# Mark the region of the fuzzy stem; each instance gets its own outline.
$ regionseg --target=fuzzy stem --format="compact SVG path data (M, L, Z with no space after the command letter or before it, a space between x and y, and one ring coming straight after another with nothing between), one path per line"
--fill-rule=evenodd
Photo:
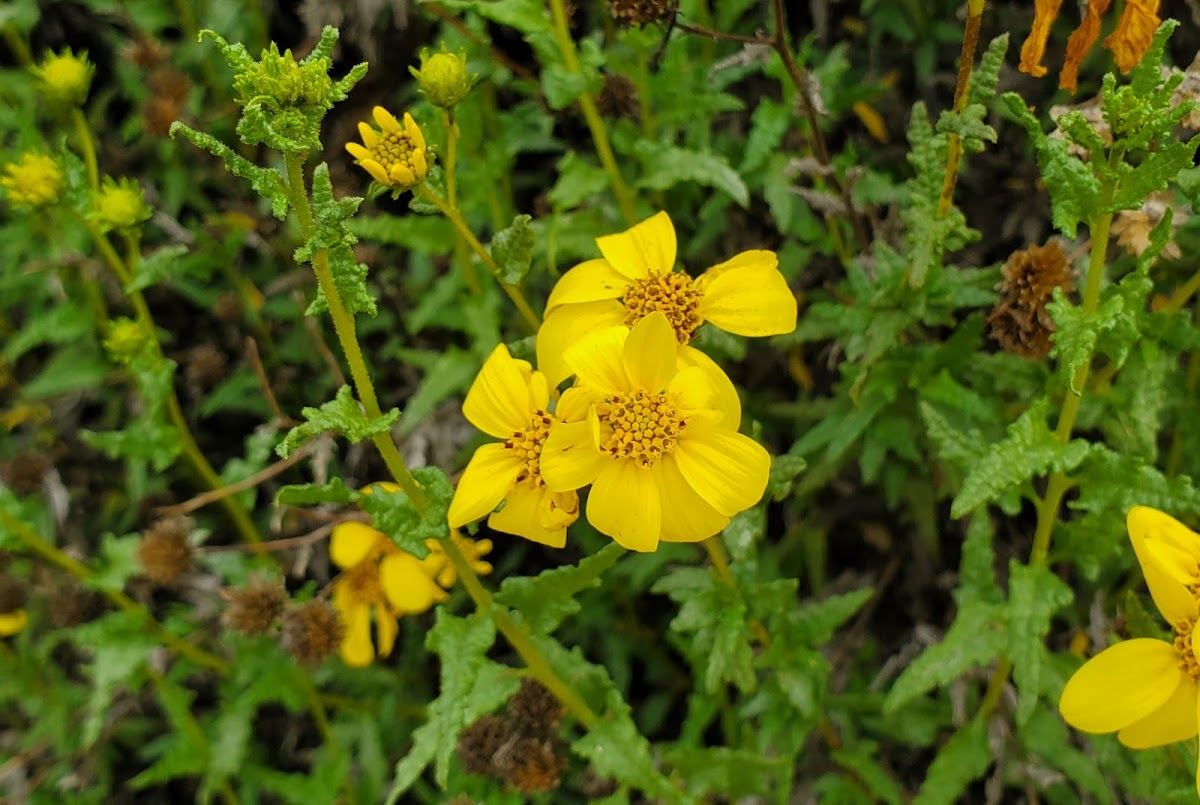
M76 138L86 166L89 186L93 192L99 190L99 173L95 146L88 123L80 107L74 107L72 111L72 119L75 129Z
M968 15L966 21L953 107L954 113L961 113L967 106L969 85L974 63L975 52L978 42L985 0L968 0ZM962 155L962 145L960 135L951 132L948 139L946 169L938 205L938 217L944 217L951 206Z
M446 157L444 161L444 172L446 188L446 200L449 207L457 211L457 177L456 172L458 143L461 133L452 108L443 112L443 117L447 134ZM481 289L473 264L465 252L465 241L456 230L455 251L455 261L461 268L466 286L472 294L478 294Z

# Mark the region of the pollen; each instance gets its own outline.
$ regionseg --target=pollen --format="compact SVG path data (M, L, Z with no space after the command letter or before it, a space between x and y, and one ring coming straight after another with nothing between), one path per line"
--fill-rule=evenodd
M625 324L631 327L651 312L658 311L665 315L675 331L677 340L682 344L688 344L703 320L700 311L701 291L693 286L690 275L680 272L671 272L663 274L654 274L634 282L625 290L624 305L626 309Z
M541 487L544 483L540 474L540 458L543 446L552 426L555 421L554 417L543 410L534 412L529 429L516 432L504 442L505 448L517 451L519 456L523 457L525 466L516 479L517 483L531 479L535 485Z
M642 389L632 394L612 396L596 407L600 422L611 427L611 432L600 446L602 450L616 458L636 459L645 467L651 466L664 455L673 451L685 424L664 394L651 394Z
M1192 634L1196 624L1195 620L1185 619L1177 622L1174 627L1174 646L1180 657L1180 669L1189 674L1193 680L1200 681L1200 663L1193 649Z

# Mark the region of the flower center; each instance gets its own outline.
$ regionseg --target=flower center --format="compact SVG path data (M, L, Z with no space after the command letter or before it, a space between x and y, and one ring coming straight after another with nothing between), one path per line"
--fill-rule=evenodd
M389 169L394 164L411 166L411 155L414 149L407 132L403 131L388 132L386 131L380 134L377 142L371 150L373 156L380 164Z
M1188 673L1192 679L1200 681L1200 662L1193 651L1192 634L1196 624L1196 620L1180 620L1174 626L1174 646L1180 657L1180 669Z
M555 418L543 410L538 410L533 415L530 428L516 432L504 442L505 448L518 451L518 455L524 459L525 465L516 479L518 483L527 480L532 480L536 487L544 484L540 475L540 456L544 442L548 435Z
M625 324L631 327L645 316L655 311L663 312L674 329L677 339L681 344L687 344L703 321L699 311L702 293L692 286L692 280L686 273L673 271L665 274L654 274L635 281L626 289L623 299L626 310Z
M378 561L374 555L365 560L343 571L340 581L349 591L351 597L356 603L369 605L386 603L386 599L380 578Z
M675 448L676 440L686 425L664 394L651 394L642 389L630 395L614 395L596 406L599 420L612 428L611 433L600 446L601 450L617 458L637 459L646 468Z

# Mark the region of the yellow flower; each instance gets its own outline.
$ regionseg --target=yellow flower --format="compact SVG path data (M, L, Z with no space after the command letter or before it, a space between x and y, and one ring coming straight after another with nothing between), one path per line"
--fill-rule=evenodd
M64 106L80 106L85 101L89 91L94 69L88 61L85 53L76 56L68 49L59 54L49 53L34 71L40 80L40 87L44 96L52 103Z
M370 620L374 619L379 656L388 656L392 651L398 631L397 619L401 616L419 614L448 597L446 590L457 582L457 574L438 540L426 540L431 553L422 560L402 550L386 535L365 524L352 521L338 524L331 535L330 558L343 571L334 582L332 601L346 628L340 652L346 664L359 667L369 665L376 653L371 640ZM491 573L492 566L480 558L492 549L490 540L471 540L456 534L451 537L477 573ZM395 492L397 485L385 483L374 485Z
M1088 733L1117 733L1122 744L1133 749L1149 748L1190 739L1197 735L1200 718L1197 707L1200 696L1200 633L1195 629L1200 610L1200 536L1166 514L1141 505L1128 512L1127 523L1131 541L1156 606L1173 628L1173 642L1144 638L1132 639L1113 645L1091 659L1069 679L1058 704L1064 719L1074 727ZM1200 794L1200 775L1196 787Z
M373 110L373 117L383 131L377 131L364 122L359 122L359 132L364 144L346 143L346 149L356 158L356 163L362 167L380 184L404 190L409 189L421 183L426 177L428 170L425 141L422 132L410 114L406 112L403 117L403 126L384 107L376 106Z
M579 517L578 497L575 490L550 491L540 475L539 459L546 438L556 424L566 419L582 420L588 409L572 403L583 399L577 394L565 393L551 414L547 379L526 361L514 359L502 343L489 356L463 402L463 413L480 430L503 441L480 446L463 472L449 509L448 522L454 529L487 515L490 528L554 547L564 547L567 527ZM504 507L494 511L503 500Z
M136 227L150 217L152 212L145 202L141 187L131 179L114 180L107 177L101 188L94 194L92 207L89 216L99 224L104 231L128 229Z
M693 278L676 268L676 235L668 213L660 212L624 232L595 239L603 258L586 261L566 272L549 295L545 321L537 336L537 360L553 388L571 373L562 357L569 347L589 332L616 325L632 326L654 310L664 314L672 326L684 360L689 363L712 363L687 345L701 324L706 321L730 333L747 336L764 336L788 333L796 328L797 302L780 271L775 253L764 250L745 251ZM731 385L721 393L737 396Z
M565 491L592 484L586 509L589 523L630 550L654 551L659 541L692 542L712 536L726 526L733 515L755 504L763 496L771 460L763 447L738 432L740 409L726 406L713 369L680 361L675 332L665 314L655 311L633 325L610 327L583 338L566 351L565 362L578 381L568 393L586 394L589 408L586 421L559 423L551 431L541 454L541 474L550 490Z
M65 185L65 175L54 159L45 155L30 153L25 153L15 162L6 164L0 180L0 186L5 188L8 199L15 205L35 209L41 208L57 203Z
M0 637L6 637L14 635L23 630L27 625L27 615L25 609L18 609L13 611L4 613L0 613Z

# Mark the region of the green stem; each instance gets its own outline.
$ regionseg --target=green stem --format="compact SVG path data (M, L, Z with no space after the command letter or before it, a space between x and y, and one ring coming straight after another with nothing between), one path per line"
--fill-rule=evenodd
M540 317L535 313L519 287L510 285L503 281L501 269L492 256L476 237L458 210L451 206L446 200L423 184L415 188L421 197L436 207L451 222L459 236L463 238L481 260L515 306L529 327L536 333L541 323Z
M79 147L86 167L89 186L92 191L97 191L99 187L99 173L95 147L88 123L80 107L74 107L72 111L72 118Z
M638 220L633 196L622 178L601 116L590 93L585 91L578 98L579 105L592 137L598 158L608 175L619 206L628 225L633 226ZM550 0L554 32L566 69L570 72L579 74L582 70L574 42L570 34L565 8L564 0Z
M457 210L456 192L457 182L456 171L458 142L460 137L460 130L455 118L453 110L444 110L443 116L447 134L446 157L444 161L444 172L446 188L446 200L449 207ZM481 289L473 264L466 252L466 244L461 235L456 232L454 253L455 261L461 268L466 286L473 295L479 293Z
M6 43L16 59L17 63L26 68L34 66L31 51L22 37L11 25L5 25L0 30Z

